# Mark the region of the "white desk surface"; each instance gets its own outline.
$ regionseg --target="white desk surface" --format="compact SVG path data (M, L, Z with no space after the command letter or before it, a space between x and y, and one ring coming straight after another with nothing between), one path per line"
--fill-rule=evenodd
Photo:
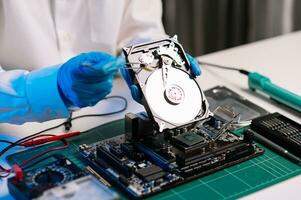
M200 60L218 64L240 66L251 71L256 71L271 78L273 82L300 95L301 95L301 32L297 32L282 36L218 52L199 57ZM213 87L217 85L223 85L229 88L271 112L279 112L296 121L301 123L301 114L286 108L274 102L265 96L259 95L248 90L247 81L246 77L235 72L206 67L202 67L202 75L199 79L201 87L205 90ZM72 130L77 131L83 131L95 127L112 120L122 118L126 112L138 112L144 110L142 106L132 101L130 94L123 80L120 77L115 79L115 84L111 95L120 95L126 97L129 103L128 109L125 112L107 117L94 117L79 119L73 122ZM271 198L276 199L298 199L301 194L299 189L301 182L301 176L296 177L271 187L245 197L244 199L267 199ZM0 124L0 139L8 138L14 140L24 136L44 129L62 122L62 120L53 120L45 123L30 123L20 126L5 124ZM106 100L91 108L87 108L76 112L73 116L91 113L99 113L108 112L121 106L118 100ZM0 180L0 199L12 199L8 193L6 185L6 180ZM63 131L63 127L51 132L54 133L59 133Z

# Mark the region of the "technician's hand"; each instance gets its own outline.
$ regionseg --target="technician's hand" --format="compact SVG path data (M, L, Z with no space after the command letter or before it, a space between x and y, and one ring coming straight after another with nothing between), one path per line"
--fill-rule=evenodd
M120 72L122 76L126 82L131 92L131 94L133 98L136 102L141 103L142 94L140 90L137 85L134 84L131 76L127 68L120 68ZM196 76L200 76L201 74L201 69L196 59L187 53L186 54L186 55L190 63L192 73Z
M58 86L62 97L65 103L69 107L78 107L80 108L88 106L93 106L111 92L113 79L119 68L120 68L126 63L122 57L116 57L105 53L99 52L91 52L89 53L83 53L69 60L60 67L58 74Z
M200 76L201 74L201 69L199 65L197 60L189 54L187 52L186 55L190 63L191 68L192 72L192 74L196 76Z

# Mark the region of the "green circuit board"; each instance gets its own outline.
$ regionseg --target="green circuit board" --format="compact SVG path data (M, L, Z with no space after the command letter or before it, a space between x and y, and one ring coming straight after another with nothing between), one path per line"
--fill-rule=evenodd
M236 199L280 182L295 176L301 174L301 167L280 156L264 147L265 151L264 155L252 159L236 165L197 179L169 190L150 197L149 199L180 200L201 198L204 199ZM80 144L88 144L115 136L120 135L124 133L124 119L111 122L92 129L86 133L71 139L69 148L61 151L60 153L63 154L80 167L84 169L85 163L81 160L77 149ZM30 157L44 150L61 145L60 141L49 144L10 155L6 159L11 164L19 164ZM113 190L117 191L122 199L126 199L126 197L120 192L116 188L112 187ZM53 160L49 159L37 165L43 165L47 162L51 162Z

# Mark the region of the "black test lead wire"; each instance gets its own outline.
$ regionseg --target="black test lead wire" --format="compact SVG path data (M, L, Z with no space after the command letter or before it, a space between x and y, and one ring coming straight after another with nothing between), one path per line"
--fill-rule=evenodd
M201 65L205 65L211 67L215 67L217 68L229 70L236 71L240 72L241 74L248 75L250 74L250 72L246 70L234 67L226 66L217 64L211 63L200 61L198 59L198 63Z

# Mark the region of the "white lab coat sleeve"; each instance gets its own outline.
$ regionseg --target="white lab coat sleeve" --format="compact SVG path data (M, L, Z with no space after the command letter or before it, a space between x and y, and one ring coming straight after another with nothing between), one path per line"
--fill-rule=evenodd
M59 66L44 68L30 72L23 70L15 70L5 71L0 67L0 123L5 123L22 124L22 123L35 121L40 122L57 118L63 118L68 116L68 110L60 96L57 84L57 73Z
M151 41L152 40L161 39L167 36L164 30L162 22L162 4L161 0L128 0L124 11L123 19L121 25L117 47L117 51L120 52L121 48L126 46L143 42Z

